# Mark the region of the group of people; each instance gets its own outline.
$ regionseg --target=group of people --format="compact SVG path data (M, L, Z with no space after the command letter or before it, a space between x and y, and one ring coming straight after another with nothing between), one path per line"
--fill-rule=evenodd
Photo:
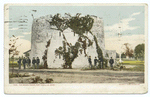
M26 69L26 64L28 68L31 66L31 61L29 57L27 58L23 57L25 58L21 59L20 56L18 60L19 69L21 69L21 62L23 65L24 69ZM32 62L34 68L35 70L35 65L37 65L37 69L39 69L40 60L37 56L36 60L35 57L33 57Z
M25 70L26 68L26 63L28 67L28 69L31 65L30 66L31 62L31 61L29 57L27 58L24 57L22 60L19 56L18 65L19 65L19 69L21 69L21 62L23 65ZM100 56L98 60L97 57L95 57L94 62L94 67L97 68L98 68L98 65L100 69L103 69L103 58ZM37 65L37 69L39 69L40 60L37 56L36 60L34 56L32 60L33 67L35 70L35 65ZM89 56L88 61L91 68L93 68L91 56ZM111 68L113 68L113 65L114 61L111 56L111 59L109 61ZM99 65L96 64L99 63Z
M99 63L99 68L102 69L103 67L103 58L100 56L98 60L97 57L95 57L94 62L94 67L97 68L97 66L98 68L97 63ZM91 56L89 56L88 61L91 68L93 68ZM113 68L113 65L114 61L111 56L111 59L109 61L111 68Z

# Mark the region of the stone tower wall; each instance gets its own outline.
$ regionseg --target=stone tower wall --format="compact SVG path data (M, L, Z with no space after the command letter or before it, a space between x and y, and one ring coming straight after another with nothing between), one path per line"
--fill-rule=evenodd
M60 66L64 63L64 59L63 61L62 57L55 56L55 50L61 46L62 46L63 37L55 27L51 26L48 21L50 21L51 18L48 16L44 16L46 17L41 17L33 20L32 28L31 45L31 49L30 58L37 57L39 57L42 63L42 57L46 48L47 41L51 38L51 43L48 49L48 57L47 55L48 66L51 68L62 68L62 66ZM103 56L105 56L106 52L105 48L104 33L103 20L99 18L93 16L94 22L93 26L91 30L93 34L97 37L98 43L103 52ZM74 68L80 68L84 67L89 66L88 62L88 58L87 57L86 58L84 53L79 53L77 58L73 61L72 66ZM93 36L92 35L88 33L84 35L86 36L93 41L93 45L91 47L87 47L86 51L88 56L91 56L92 58L92 63L94 63L94 58L97 57L96 47ZM76 33L74 37L74 33L68 28L63 32L66 37L67 41L73 45L75 44L79 37Z

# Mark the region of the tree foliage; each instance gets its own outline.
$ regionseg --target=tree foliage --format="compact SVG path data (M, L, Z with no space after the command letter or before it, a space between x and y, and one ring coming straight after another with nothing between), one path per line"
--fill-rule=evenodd
M135 47L134 51L135 57L137 60L139 58L144 59L145 50L143 49L145 49L145 45L143 44L139 44Z
M77 34L82 35L86 32L90 31L92 27L94 22L93 17L92 19L89 15L83 16L85 17L80 17L80 14L77 14L77 15L73 17L69 20L67 24L69 28L70 28Z
M16 43L18 39L18 38L13 35L12 36L10 39L9 44L9 55L12 61L12 64L15 64L14 63L14 57L18 55L19 55L19 51L17 50L18 46L22 45L21 44L17 46L16 47ZM12 65L12 66L13 70L12 68L12 73L13 75L14 65Z
M58 30L60 30L62 32L69 27L67 26L68 22L68 19L62 18L59 13L57 14L52 17L52 21L48 22L50 23L50 25L56 26Z
M18 46L16 46L16 41L19 39L17 38L13 35L13 36L14 37L10 38L9 47L9 53L10 57L13 57L19 54L19 51L17 49Z
M48 69L47 58L48 50L48 46L49 48L51 41L51 37L47 42L46 46L46 50L44 52L44 56L43 54L42 58L44 62L44 68L47 69Z
M124 53L122 53L121 56L121 58L126 58L126 54Z
M133 57L133 53L134 53L133 49L131 49L129 45L131 45L129 43L125 43L124 46L125 46L125 50L124 54L128 57Z

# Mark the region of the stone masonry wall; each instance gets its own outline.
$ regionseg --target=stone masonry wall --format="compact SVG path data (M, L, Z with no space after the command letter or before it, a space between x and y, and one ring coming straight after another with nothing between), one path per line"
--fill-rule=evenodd
M33 20L32 28L31 45L31 51L30 56L31 60L33 57L39 57L42 64L42 57L44 54L44 50L45 52L46 47L45 47L48 40L52 37L50 46L48 49L48 60L47 58L48 63L48 67L53 68L62 68L62 66L60 66L64 63L64 59L63 61L62 57L55 56L55 50L60 46L62 46L63 37L55 27L51 26L48 21L50 21L51 20L50 15L46 15L48 16L41 17ZM93 17L94 21L93 27L91 30L93 34L97 37L98 43L100 47L101 48L104 55L102 56L106 56L105 44L104 37L104 33L103 20L99 18L95 17ZM84 53L79 53L77 58L76 58L72 64L72 67L75 68L80 68L84 67L89 66L87 57L85 57ZM91 47L89 47L86 49L87 55L92 57L92 63L94 63L94 58L97 57L96 47L93 36L89 33L84 35L88 37L88 38L92 40L93 44ZM78 38L79 38L78 35L75 35L74 37L74 33L69 28L64 31L64 35L66 36L67 41L73 45L74 45Z

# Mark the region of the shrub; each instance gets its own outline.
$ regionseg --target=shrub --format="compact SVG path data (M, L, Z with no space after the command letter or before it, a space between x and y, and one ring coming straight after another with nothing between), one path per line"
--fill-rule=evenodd
M54 80L51 78L46 78L45 82L48 83L50 83Z
M30 78L31 82L30 80L30 83L43 83L43 79L40 78L40 76L36 76L35 78Z
M39 77L41 76L36 76L35 78L31 78L29 79L29 83L44 83L42 78ZM53 81L53 79L51 78L46 78L45 83L52 83Z

